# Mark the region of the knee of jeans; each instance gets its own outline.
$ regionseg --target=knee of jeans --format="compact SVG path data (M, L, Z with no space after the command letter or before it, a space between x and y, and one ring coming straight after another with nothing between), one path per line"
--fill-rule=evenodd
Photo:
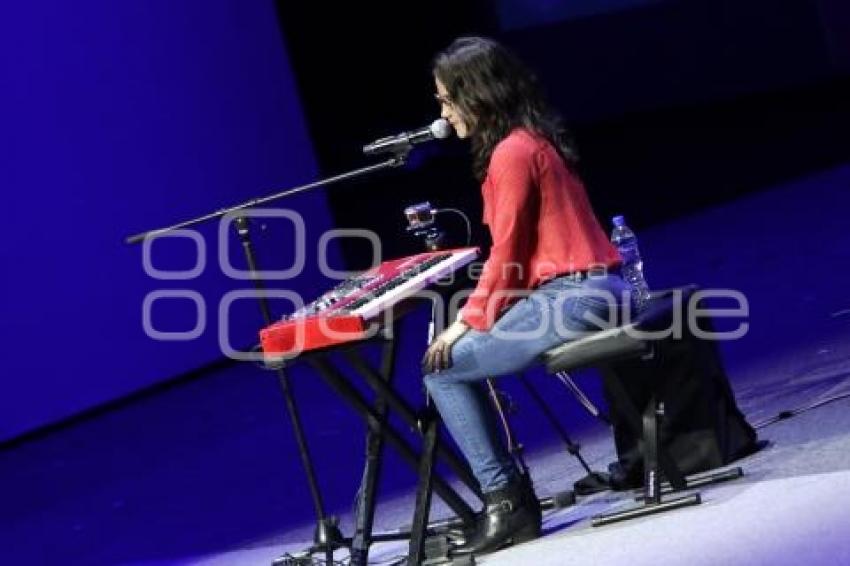
M426 389L430 394L436 388L438 376L436 373L431 373L424 375L423 380Z
M434 372L427 374L423 377L424 386L431 397L440 392L445 390L447 386L451 388L452 381L450 377L451 373L451 369L438 372Z

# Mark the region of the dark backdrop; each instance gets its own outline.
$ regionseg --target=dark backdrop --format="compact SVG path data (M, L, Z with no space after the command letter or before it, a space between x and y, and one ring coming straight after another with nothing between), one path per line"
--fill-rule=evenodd
M359 153L361 145L376 138L426 124L437 115L430 73L430 58L460 33L490 34L516 50L538 73L553 102L576 135L581 157L580 168L597 211L605 218L624 212L637 229L695 211L847 159L850 154L848 92L850 10L839 0L673 0L652 2L609 2L589 10L574 10L564 2L406 2L403 9L387 4L327 5L278 1L278 13L292 57L321 168L327 174L367 162ZM381 236L388 257L408 253L420 244L406 236L401 212L406 205L428 199L442 206L460 206L477 218L480 214L478 187L469 173L466 146L458 141L423 146L415 151L409 168L331 192L332 207L337 225L375 228ZM366 256L352 241L344 249L347 261L362 265ZM479 230L476 236L486 245L486 236Z

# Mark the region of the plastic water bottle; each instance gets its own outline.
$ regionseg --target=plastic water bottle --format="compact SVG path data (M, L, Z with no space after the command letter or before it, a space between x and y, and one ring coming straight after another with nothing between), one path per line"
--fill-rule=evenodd
M634 305L640 311L646 304L649 298L649 289L644 277L643 265L638 246L637 238L634 233L626 224L623 216L614 216L613 221L614 227L611 234L611 242L617 249L623 261L622 268L622 276L632 287Z

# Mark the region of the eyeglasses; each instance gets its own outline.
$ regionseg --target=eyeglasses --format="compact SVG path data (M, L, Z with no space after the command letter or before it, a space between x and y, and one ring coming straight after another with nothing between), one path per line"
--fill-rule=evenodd
M435 93L434 96L437 102L441 105L450 106L454 106L454 102L447 97L438 93Z

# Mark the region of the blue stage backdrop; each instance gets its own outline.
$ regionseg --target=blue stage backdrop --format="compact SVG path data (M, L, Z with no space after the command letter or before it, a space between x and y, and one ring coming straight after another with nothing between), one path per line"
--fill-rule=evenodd
M4 237L0 238L3 278L1 331L3 348L0 440L4 440L219 360L220 301L228 291L252 288L249 281L226 278L218 264L217 223L208 223L201 229L208 261L201 275L184 280L157 280L144 273L141 246L124 245L124 236L177 221L316 179L316 165L272 1L200 0L127 2L42 0L6 4L0 22L0 106L3 116L0 177L4 214ZM295 279L272 282L275 288L308 292L325 286L314 264L316 240L331 221L322 191L279 203L304 215L306 271ZM268 267L286 268L295 262L293 223L283 219L257 222L258 248ZM238 348L253 345L261 323L256 305L246 297L235 302L226 329L229 342ZM197 262L196 244L185 238L157 241L151 250L154 267L164 270L190 270ZM159 298L150 308L152 326L159 331L201 331L199 338L186 341L156 341L143 331L143 302L151 291L176 290L184 297ZM240 249L230 234L233 267L244 269ZM196 302L201 300L207 324L199 328Z

